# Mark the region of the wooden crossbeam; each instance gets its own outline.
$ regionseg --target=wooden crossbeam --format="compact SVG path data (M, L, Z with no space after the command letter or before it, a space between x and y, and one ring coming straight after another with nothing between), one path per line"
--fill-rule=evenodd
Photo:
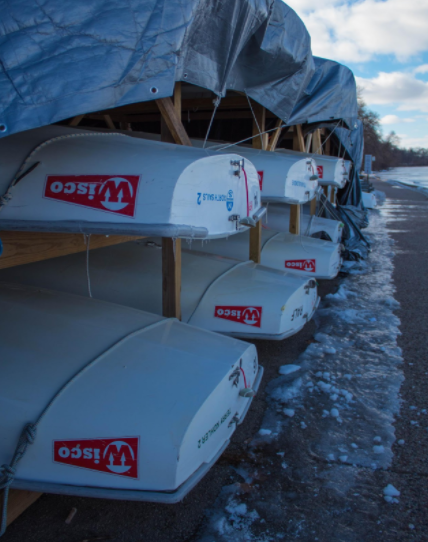
M87 249L84 235L80 234L73 234L0 231L0 236L3 246L3 253L0 257L0 269L2 269L35 262L85 251ZM90 235L90 249L102 248L137 239L139 237L113 235L109 236L101 235Z

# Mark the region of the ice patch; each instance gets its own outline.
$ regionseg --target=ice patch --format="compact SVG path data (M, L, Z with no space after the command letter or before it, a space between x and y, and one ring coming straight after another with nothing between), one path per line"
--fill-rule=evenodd
M260 429L258 433L259 433L260 436L267 436L272 434L272 431L268 429Z
M283 375L291 374L292 373L297 371L301 369L302 368L298 365L288 364L289 365L284 365L279 368L279 373Z
M287 408L283 409L284 414L289 417L293 417L295 413L295 410L293 409L292 409Z

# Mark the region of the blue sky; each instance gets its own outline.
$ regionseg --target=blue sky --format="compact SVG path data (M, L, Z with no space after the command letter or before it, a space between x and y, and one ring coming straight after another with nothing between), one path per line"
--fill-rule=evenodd
M326 0L317 3L312 0L286 0L287 4L295 10L305 23L312 38L312 48L314 55L332 59L341 62L353 70L359 86L363 88L363 96L370 109L380 114L384 135L394 130L400 138L402 147L428 147L428 0Z

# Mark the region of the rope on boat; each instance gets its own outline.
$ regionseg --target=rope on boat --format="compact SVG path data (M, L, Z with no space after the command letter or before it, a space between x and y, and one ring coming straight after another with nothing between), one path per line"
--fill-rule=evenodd
M217 98L213 101L214 105L214 108L210 121L204 141L203 148L204 150L210 133L212 125L217 109L219 106L221 101L221 97L217 95Z
M102 137L111 136L128 137L127 135L115 133L97 133L87 132L89 133L67 134L52 138L38 145L28 154L10 183L5 193L0 198L0 212L11 200L13 196L13 190L18 183L20 181L37 167L41 163L38 162L29 167L28 170L24 171L25 167L35 154L47 146L58 141L71 138L86 137L92 137L97 136Z
M11 462L0 466L0 490L4 489L0 528L0 537L4 534L6 530L9 490L15 478L18 464L25 454L29 445L34 443L37 435L37 429L40 423L57 399L63 395L77 379L108 355L120 347L126 342L140 334L165 322L165 318L143 327L126 335L108 348L75 373L59 390L51 399L39 416L36 421L25 424L20 436L13 456Z

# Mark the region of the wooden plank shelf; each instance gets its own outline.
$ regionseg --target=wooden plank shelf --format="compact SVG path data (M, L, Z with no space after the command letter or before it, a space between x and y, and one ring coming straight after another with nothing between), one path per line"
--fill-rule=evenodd
M0 231L0 236L3 246L3 253L0 257L0 269L12 267L76 253L86 251L87 248L84 234L72 234L4 231ZM90 250L114 245L130 241L141 237L111 235L110 236L100 235L90 235Z

